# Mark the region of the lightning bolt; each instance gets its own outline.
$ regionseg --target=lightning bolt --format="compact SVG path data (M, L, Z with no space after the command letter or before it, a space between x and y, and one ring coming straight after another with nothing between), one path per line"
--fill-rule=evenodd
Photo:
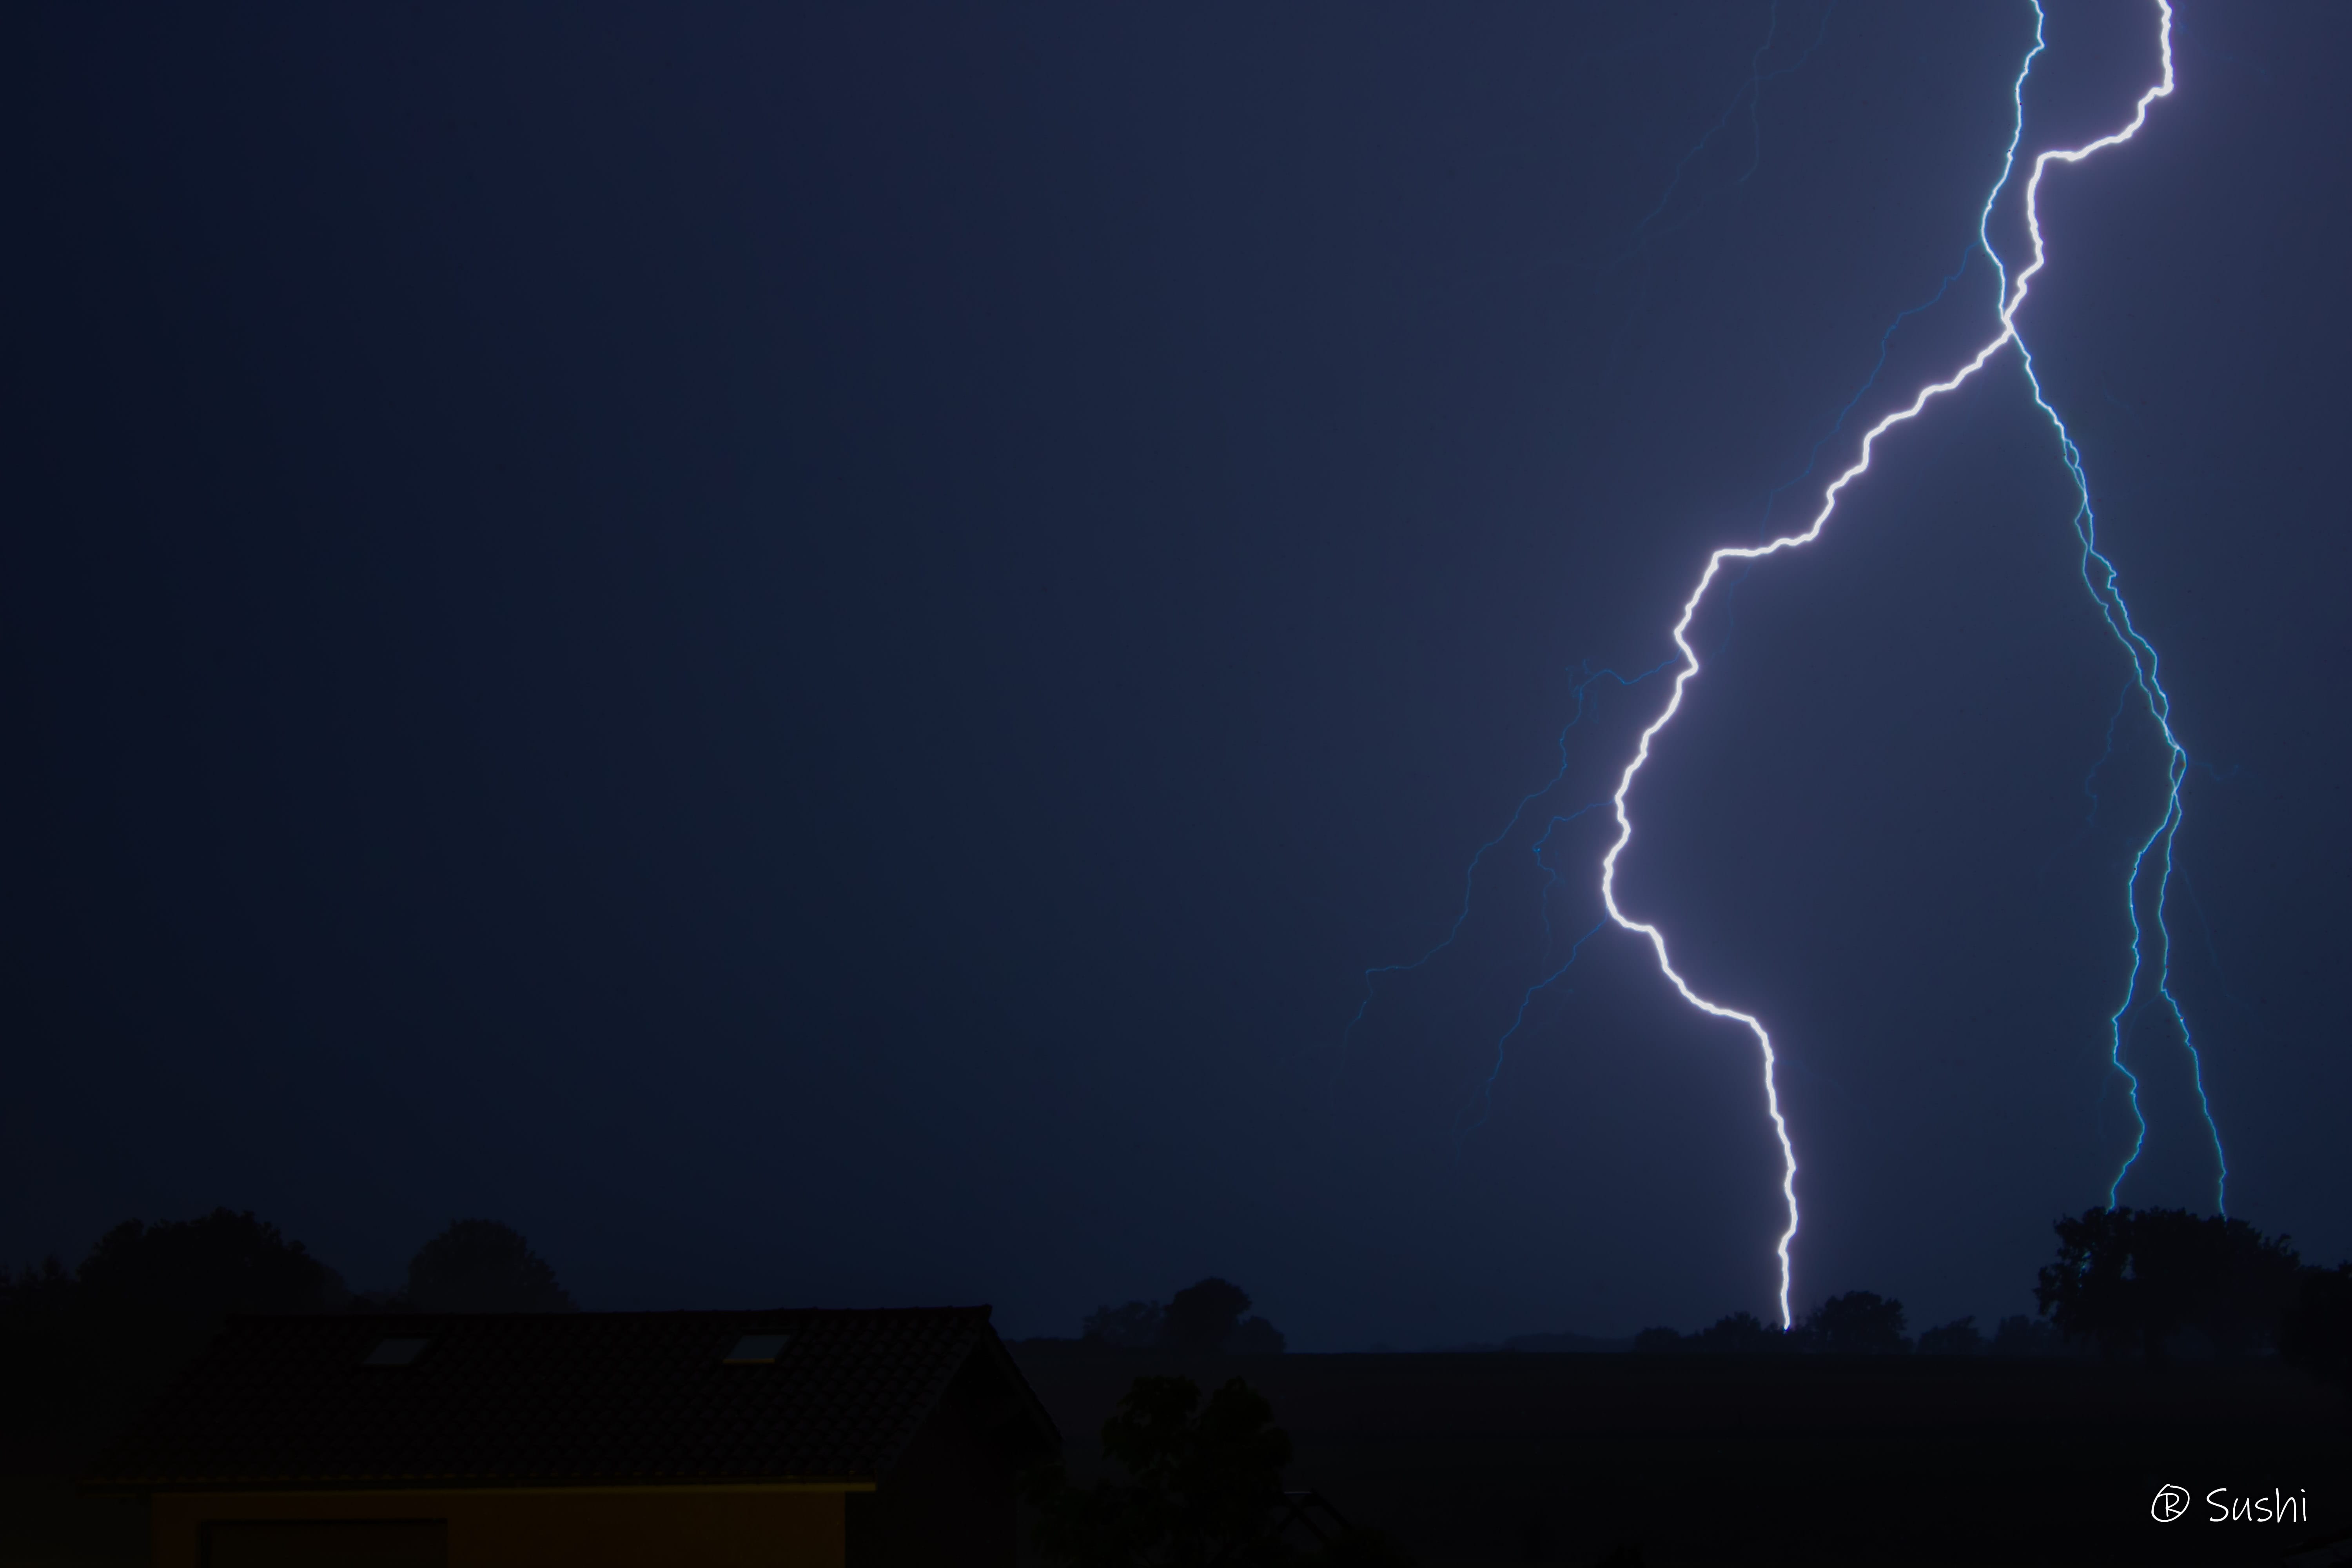
M2226 1215L2227 1158L2203 1080L2201 1055L2170 983L2173 941L2165 917L2175 868L2175 845L2184 815L2182 792L2192 761L2172 727L2170 696L2160 681L2158 651L2135 625L2121 591L2119 569L2097 547L2095 512L2080 450L2038 379L2031 349L2013 320L2017 300L2003 312L2004 327L2017 344L2023 373L2036 405L2051 423L2078 499L2072 523L2081 548L2079 562L2083 582L2110 632L2131 661L2132 678L2125 698L2136 688L2158 731L2166 752L2166 803L2155 826L2135 849L2126 889L2126 910L2130 930L2130 965L2123 995L2108 1020L2109 1064L2125 1079L2135 1124L2134 1141L2108 1186L2107 1206L2115 1207L2119 1189L2144 1150L2147 1125L2139 1100L2140 1079L2123 1063L2125 1021L2141 1002L2145 936L2139 916L2151 855L2158 858L2153 918L2157 944L2152 992L2169 1015L2191 1065L2192 1080L2216 1162L2216 1211ZM2142 99L2133 124L2115 137L2084 149L2069 162L2137 132L2149 101L2172 90L2171 11L2168 0L2158 0L2164 80ZM2026 212L2038 269L2042 252L2039 222L2030 189ZM1993 204L1989 201L1979 226L1979 240L2005 282L2005 270L1985 231ZM2045 18L2040 0L2034 0L2037 35L2026 66L2042 50ZM2022 71L2016 85L2021 125ZM2107 749L2113 750L2114 721L2110 721ZM2028 274L2020 274L2020 302Z
M1788 1220L1775 1247L1780 1266L1779 1308L1783 1329L1790 1327L1791 1247L1801 1224L1796 1184L1800 1166L1776 1082L1778 1060L1769 1032L1759 1016L1702 996L1675 966L1664 930L1627 913L1617 900L1616 871L1635 834L1628 799L1658 737L1672 722L1702 664L1688 637L1699 608L1728 563L1748 563L1811 544L1822 536L1844 490L1869 469L1879 437L1919 416L1931 402L1962 386L2011 343L2017 346L2037 404L2055 425L2082 501L2074 524L2083 545L2083 576L2109 626L2132 658L2136 681L2168 747L2167 810L2135 858L2127 892L2133 936L2131 970L2126 996L2110 1021L2110 1061L2127 1079L2139 1135L2115 1184L2118 1186L2144 1143L2146 1123L2138 1106L2138 1080L2122 1062L2122 1023L2140 994L2144 958L2138 907L2148 859L2158 857L2154 926L2159 936L2154 990L2170 1010L2195 1064L2200 1103L2205 1103L2201 1068L2169 982L2169 934L2163 921L2189 758L2170 728L2170 702L2157 677L2157 652L2132 624L2111 563L2096 550L2088 488L2074 445L2035 380L2015 319L2047 258L2037 206L2042 182L2053 165L2077 163L2137 135L2153 103L2174 90L2170 0L2157 0L2162 79L2141 94L2126 126L2076 148L2046 150L2034 155L2023 198L2032 259L2011 279L2001 268L1998 333L1944 379L1921 386L1908 405L1886 415L1864 433L1854 462L1824 487L1818 510L1805 529L1753 545L1720 547L1710 554L1671 632L1681 659L1662 712L1643 731L1612 799L1618 834L1601 861L1600 892L1609 919L1650 943L1661 973L1687 1005L1710 1016L1738 1024L1753 1037L1759 1056L1767 1111L1782 1155L1781 1191ZM1986 199L1979 222L1979 242L2000 265L1986 232L1991 212L2011 180L2023 135L2022 84L2045 47L2041 0L2034 0L2035 37L2012 88L2017 118L1999 180Z

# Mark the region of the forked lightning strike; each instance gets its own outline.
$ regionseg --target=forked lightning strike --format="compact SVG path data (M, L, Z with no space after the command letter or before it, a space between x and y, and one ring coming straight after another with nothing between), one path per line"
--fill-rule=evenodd
M1649 940L1662 973L1688 1005L1713 1016L1737 1022L1752 1033L1759 1051L1767 1107L1783 1157L1782 1192L1789 1219L1776 1247L1780 1264L1779 1306L1783 1328L1790 1327L1791 1246L1801 1221L1796 1188L1799 1163L1777 1090L1775 1051L1769 1032L1759 1017L1701 996L1674 966L1662 929L1627 915L1616 900L1615 879L1618 865L1634 833L1627 802L1633 782L1651 757L1653 742L1674 719L1701 663L1687 637L1700 605L1727 561L1754 561L1807 545L1821 536L1846 487L1869 469L1875 441L1888 430L1916 418L1930 402L1958 388L2019 337L2014 320L2047 256L2038 217L2038 187L2053 163L2074 163L2133 138L2145 124L2150 104L2172 92L2175 79L2171 45L2172 9L2168 0L2154 0L2159 16L2162 80L2141 94L2128 125L2077 148L2044 151L2035 155L2023 203L2033 257L2015 277L2000 309L2000 331L1948 378L1921 387L1909 405L1885 416L1864 435L1856 461L1825 487L1818 511L1805 530L1757 545L1723 547L1712 552L1672 632L1682 659L1663 711L1641 734L1634 755L1626 765L1612 800L1619 833L1601 861L1601 894L1609 917L1622 928ZM2008 182L2023 125L2021 89L2018 128L2000 177L1987 203L1988 213ZM2042 47L2038 24L2035 44L2020 76L2020 85ZM2177 826L2179 802L2176 778L2166 826ZM2139 954L2135 914L2134 967L2136 979ZM2170 847L2169 835L2160 828L2157 838Z

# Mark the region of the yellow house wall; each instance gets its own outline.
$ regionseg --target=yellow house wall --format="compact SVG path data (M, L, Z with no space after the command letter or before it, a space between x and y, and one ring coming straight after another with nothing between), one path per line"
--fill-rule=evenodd
M154 1494L151 1510L154 1568L201 1568L202 1525L208 1521L446 1519L450 1568L634 1568L655 1563L688 1568L845 1568L844 1489L741 1488L346 1492L317 1493Z

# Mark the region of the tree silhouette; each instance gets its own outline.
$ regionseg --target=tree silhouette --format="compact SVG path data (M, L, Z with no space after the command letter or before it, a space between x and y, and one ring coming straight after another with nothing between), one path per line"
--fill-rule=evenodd
M1071 1487L1058 1464L1039 1471L1030 1488L1040 1512L1034 1538L1043 1555L1083 1568L1124 1568L1136 1563L1275 1563L1290 1555L1278 1535L1285 1499L1280 1479L1292 1453L1287 1435L1273 1426L1269 1402L1236 1377L1202 1403L1200 1387L1189 1377L1139 1377L1102 1430L1102 1457L1126 1471L1126 1480L1105 1477L1085 1489Z
M1901 1303L1867 1291L1854 1291L1822 1301L1794 1331L1783 1331L1744 1310L1729 1313L1704 1330L1688 1336L1664 1325L1643 1330L1634 1336L1632 1348L1638 1353L1783 1353L1792 1352L1840 1353L1902 1353L1912 1347L1903 1336L1904 1310Z
M419 1310L436 1312L569 1312L577 1308L561 1286L551 1266L532 1251L523 1237L508 1226L488 1219L457 1220L423 1247L409 1263L406 1292L409 1302Z
M1286 1336L1264 1317L1251 1316L1241 1319L1223 1347L1227 1353L1236 1355L1282 1354L1286 1349Z
M1265 1397L1239 1378L1231 1379L1202 1402L1200 1387L1188 1376L1138 1377L1101 1431L1102 1456L1126 1477L1104 1476L1087 1488L1073 1487L1058 1461L1030 1472L1027 1490L1038 1512L1034 1539L1042 1557L1082 1568L1273 1568L1287 1564L1318 1564L1322 1568L1401 1568L1405 1560L1381 1532L1342 1527L1309 1554L1284 1533L1295 1514L1281 1483L1292 1449Z
M1904 1336L1904 1310L1901 1301L1885 1299L1871 1291L1858 1290L1831 1298L1811 1310L1801 1331L1808 1349L1829 1353L1857 1354L1903 1353L1912 1348Z
M1188 1354L1223 1353L1244 1355L1282 1353L1286 1339L1271 1322L1258 1316L1243 1317L1252 1302L1248 1295L1231 1282L1213 1276L1178 1292L1168 1304L1133 1300L1121 1306L1102 1305L1085 1318L1080 1337L1087 1342L1125 1349L1167 1349Z
M231 1313L324 1311L342 1307L350 1296L336 1273L253 1214L220 1208L192 1220L146 1225L131 1219L108 1231L77 1269L68 1272L57 1258L0 1281L0 1450L17 1468L72 1465L153 1396L210 1341Z
M2069 1341L2093 1342L2111 1355L2137 1350L2150 1364L2161 1363L2184 1329L2201 1334L2218 1356L2242 1354L2272 1344L2297 1288L2299 1259L2284 1237L2269 1237L2243 1220L2196 1215L2183 1209L2094 1208L2054 1223L2060 1244L2057 1261L2041 1268L2035 1295L2042 1310Z
M1081 1337L1087 1341L1126 1349L1150 1349L1162 1342L1164 1309L1159 1302L1131 1300L1119 1307L1102 1305L1084 1320Z
M1180 1352L1195 1353L1213 1352L1224 1349L1251 1304L1251 1298L1236 1285L1213 1276L1177 1292L1167 1306L1163 1329L1169 1347Z
M251 1213L218 1208L194 1220L145 1225L131 1219L106 1233L76 1272L83 1310L97 1316L144 1320L160 1316L198 1327L205 1340L232 1312L313 1311L340 1306L349 1294L336 1273Z
M1717 1353L1769 1353L1788 1350L1788 1336L1777 1328L1766 1324L1750 1312L1742 1310L1727 1315L1696 1334L1680 1341L1676 1349Z

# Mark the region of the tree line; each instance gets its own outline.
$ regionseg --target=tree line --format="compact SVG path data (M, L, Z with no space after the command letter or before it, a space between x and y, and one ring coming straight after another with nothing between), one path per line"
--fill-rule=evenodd
M2239 1358L2273 1352L2352 1395L2352 1263L2328 1269L2304 1265L2285 1237L2268 1237L2245 1222L2177 1210L2115 1208L2057 1220L2057 1258L2038 1272L2038 1315L2005 1317L1987 1337L1969 1316L1906 1336L1903 1303L1862 1289L1826 1299L1788 1331L1738 1311L1693 1334L1655 1327L1635 1337L1635 1352L2005 1355L2104 1354L2159 1363L2179 1353ZM1400 1568L1410 1560L1388 1536L1351 1525L1315 1494L1285 1490L1282 1478L1292 1450L1265 1396L1236 1377L1207 1394L1187 1376L1139 1376L1101 1430L1102 1472L1081 1486L1058 1460L1037 1467L1025 1479L1038 1556L1070 1568L1125 1568L1147 1563L1257 1564L1266 1568ZM1233 1285L1213 1279L1160 1303L1105 1306L1087 1319L1087 1340L1131 1348L1229 1349L1249 1300ZM1638 1563L1639 1552L1622 1547L1608 1563Z
M234 1313L569 1311L577 1309L551 1268L513 1228L485 1219L457 1219L413 1255L402 1281L387 1289L354 1291L333 1268L253 1214L221 1208L192 1220L152 1224L129 1220L107 1232L78 1267L68 1269L56 1256L20 1270L0 1269L0 1472L24 1474L71 1470L79 1465L189 1363Z
M1081 1337L1085 1342L1123 1349L1171 1351L1179 1353L1280 1354L1286 1348L1286 1338L1267 1319L1247 1315L1253 1300L1239 1286L1212 1276L1175 1293L1168 1302L1132 1300L1118 1306L1102 1305L1084 1320Z
M2352 1262L2327 1268L2305 1264L2285 1236L2270 1237L2244 1220L2164 1208L2095 1207L2054 1222L2058 1255L2039 1270L2034 1291L2040 1315L2005 1317L1988 1339L1969 1316L1906 1336L1903 1303L1863 1289L1828 1298L1786 1332L1744 1311L1732 1313L1696 1334L1653 1327L1635 1336L1634 1350L1649 1353L2048 1354L2095 1352L2160 1364L2179 1355L2231 1359L2273 1352L2341 1389L2352 1392Z

